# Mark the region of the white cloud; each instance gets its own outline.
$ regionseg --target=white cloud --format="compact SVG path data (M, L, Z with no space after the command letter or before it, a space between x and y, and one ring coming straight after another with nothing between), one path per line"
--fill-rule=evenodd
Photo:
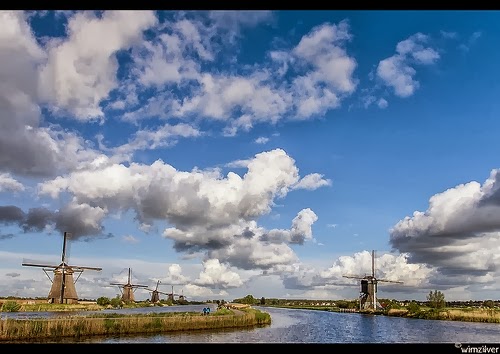
M182 267L178 264L171 264L168 268L167 272L166 277L162 278L161 280L163 284L168 284L172 286L175 285L179 285L184 286L188 284L191 280L190 278L182 274Z
M375 275L379 280L400 281L404 284L382 283L386 291L415 291L415 288L428 286L428 280L433 270L424 264L414 264L407 262L408 255L404 254L396 255L386 253L381 255L376 255L375 264ZM359 280L346 278L344 276L362 277L366 275L371 275L372 271L372 263L371 252L365 251L356 253L352 256L342 256L337 259L331 267L323 271L319 275L320 279L329 284L339 285L359 282Z
M294 79L293 84L297 113L297 117L303 119L318 114L323 114L326 110L338 107L343 96L351 94L356 89L357 80L353 78L353 73L357 65L356 60L348 55L343 47L352 36L349 32L349 25L347 21L343 21L336 25L325 24L316 27L308 34L304 36L296 47L292 51L298 60L312 67L311 71L305 75Z
M251 161L252 160L246 159L242 159L238 160L232 161L224 165L225 167L232 168L246 168Z
M440 57L439 53L431 47L426 47L429 37L421 33L417 33L398 43L396 47L396 54L383 60L378 64L377 71L377 75L385 84L393 89L395 94L400 97L408 97L414 94L415 90L419 88L419 82L415 79L416 71L413 65L427 65L434 64Z
M22 11L5 11L0 13L0 59L2 63L0 70L1 81L0 86L0 98L3 103L0 112L0 122L2 126L0 130L0 170L20 175L39 176L48 176L78 168L97 158L100 154L90 148L89 143L76 134L53 125L41 127L41 110L38 104L39 98L37 88L39 84L38 79L38 70L47 58L43 49L38 45Z
M157 117L164 119L174 117L184 119L206 119L224 122L223 135L234 136L240 131L248 131L258 123L266 123L275 124L284 118L311 119L341 105L342 100L354 92L358 81L352 77L357 64L353 57L348 55L345 47L350 38L348 22L344 21L336 25L326 23L313 29L310 33L304 35L296 47L289 50L269 51L271 63L257 64L240 74L220 71L212 72L203 69L203 61L210 61L214 57L207 54L216 52L213 43L203 39L218 38L221 28L193 20L182 19L183 27L189 28L192 35L182 36L179 31L180 22L173 23L171 33L162 35L161 40L154 43L148 42L143 46L147 56L135 55L136 72L145 88L152 85L161 91L140 108L126 112L122 118L129 121ZM286 81L281 78L288 68L293 68L294 72ZM195 64L193 56L199 57L200 61ZM182 88L182 95L176 93L178 88ZM201 47L207 55L200 54ZM280 65L281 69L276 70L275 65ZM190 87L184 85L189 80Z
M326 186L331 186L332 183L330 179L324 179L322 174L314 173L305 176L297 183L293 186L293 189L299 189L314 190L321 187Z
M236 273L228 269L225 265L220 263L218 259L210 259L203 262L204 270L200 273L199 277L194 282L195 285L208 286L215 288L227 289L228 288L233 288L241 286L243 283L238 273Z
M499 220L500 210L498 187L499 174L497 170L493 170L490 176L482 185L475 181L459 185L431 197L429 201L429 208L424 212L415 211L412 217L406 217L398 222L390 231L391 235L390 241L393 247L403 252L409 253L411 261L425 263L437 267L442 275L447 277L457 285L463 285L472 277L478 281L488 276L499 277L497 264L500 260L499 256L500 224ZM471 279L471 283L477 282Z
M92 11L78 12L70 18L67 26L68 38L64 40L54 39L48 42L48 61L41 71L40 95L51 104L52 111L57 112L62 109L71 112L76 119L84 121L103 118L103 113L100 106L101 101L107 98L110 92L118 86L116 76L118 68L117 60L115 56L118 51L129 48L141 40L143 31L157 23L157 19L153 11L105 11L100 19Z
M65 177L59 177L39 185L39 194L59 198L63 191L73 196L71 208L81 207L83 220L77 221L72 219L78 215L71 212L66 219L74 222L73 228L81 228L83 234L95 235L103 231L101 223L103 218L111 213L130 210L135 213L140 223L150 224L157 220L167 220L171 226L164 231L164 236L173 240L175 250L189 254L203 251L208 256L244 269L254 267L268 268L280 264L294 261L297 257L287 243L300 243L312 239L311 225L317 220L316 214L310 209L301 210L293 221L291 230L265 230L257 225L256 220L271 211L276 199L283 197L293 189L306 187L310 189L323 184L321 178L307 178L302 183L294 160L280 149L258 153L246 163L247 172L242 177L232 172L223 177L218 169L204 170L195 169L190 172L178 171L173 167L159 160L149 166L135 163L126 166L115 164L74 172Z
M13 192L17 192L24 191L25 189L24 185L13 178L10 174L6 173L0 173L0 192L9 191Z
M255 143L260 144L266 144L270 139L266 137L257 137L259 138L255 139Z

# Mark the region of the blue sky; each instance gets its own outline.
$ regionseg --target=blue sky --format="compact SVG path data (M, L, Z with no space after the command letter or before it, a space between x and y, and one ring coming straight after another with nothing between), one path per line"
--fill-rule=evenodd
M2 59L0 93L0 296L47 296L51 282L40 268L21 266L24 260L59 263L64 230L71 233L69 263L104 268L101 272L85 271L76 283L79 297L115 296L120 290L108 284L125 280L130 266L135 283L155 285L158 280L193 299L232 299L244 296L325 299L356 298L358 284L342 275L370 273L370 250L377 251L377 274L382 279L404 281L396 285L387 282L379 287L379 297L424 299L429 290L440 289L448 299L496 299L499 290L500 212L497 177L498 155L499 50L495 46L500 34L498 13L477 11L191 11L21 12L1 12L0 55ZM137 290L135 298L146 299L151 295L145 290Z

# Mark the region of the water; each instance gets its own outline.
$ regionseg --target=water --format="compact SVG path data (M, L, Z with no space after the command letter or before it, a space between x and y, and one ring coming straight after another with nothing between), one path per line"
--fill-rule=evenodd
M271 314L272 324L261 328L183 332L120 337L94 337L77 340L73 338L61 340L58 342L113 343L458 343L500 343L500 324L476 323L452 321L410 319L395 317L383 316L363 315L352 313L339 313L323 311L256 307ZM125 313L159 311L201 311L206 305L190 305L186 306L177 306L119 310L120 313Z

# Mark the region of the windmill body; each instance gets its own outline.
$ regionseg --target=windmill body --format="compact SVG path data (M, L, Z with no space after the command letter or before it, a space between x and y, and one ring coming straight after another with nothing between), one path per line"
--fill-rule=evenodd
M48 303L63 303L70 304L78 303L78 297L75 284L81 274L85 270L94 270L99 271L103 268L95 267L89 267L69 265L66 261L66 249L67 239L70 234L68 232L64 232L63 243L63 247L61 263L57 265L44 264L23 262L22 265L25 266L42 267L44 271L51 281L52 285L48 295ZM53 271L53 278L52 280L46 271L52 269ZM74 274L78 272L78 277L74 281Z
M128 280L126 284L116 283L110 283L110 285L116 285L120 286L120 289L122 293L122 298L121 296L122 301L127 302L135 302L135 298L134 293L138 288L147 288L147 285L142 285L132 284L131 281L131 268L128 268Z
M169 295L168 293L162 292L158 290L158 287L161 282L158 279L155 290L149 289L151 292L151 303L156 303L160 301L160 294Z
M344 275L345 278L358 279L360 280L360 284L359 305L360 310L374 310L383 309L377 299L377 286L378 282L397 283L401 284L404 282L398 281L394 281L383 279L377 279L375 276L375 251L372 251L372 274L363 276L356 276Z
M175 301L174 296L182 296L178 294L175 294L174 291L173 287L172 285L172 289L171 293L167 294L168 296L168 300L172 301L173 303L174 299Z

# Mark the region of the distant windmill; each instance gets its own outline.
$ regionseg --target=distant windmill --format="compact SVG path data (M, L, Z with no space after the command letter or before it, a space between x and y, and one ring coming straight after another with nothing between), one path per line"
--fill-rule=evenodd
M168 300L174 301L174 296L180 296L179 294L175 294L174 292L174 288L172 284L171 290L172 289L171 293L168 294Z
M156 303L160 301L160 297L159 294L169 295L168 293L162 292L158 290L158 287L161 282L158 279L155 290L149 289L147 290L151 291L151 303Z
M137 289L138 288L148 288L148 286L146 285L136 285L131 283L131 268L128 268L128 280L126 284L118 283L110 283L110 285L116 285L120 286L120 290L122 293L122 297L121 299L125 302L135 302L134 293Z
M42 269L52 283L48 298L49 303L65 303L69 304L74 303L78 303L78 298L75 286L75 284L84 270L92 270L101 271L103 268L95 267L75 266L67 264L66 249L67 240L71 234L67 232L64 232L63 241L63 245L61 263L58 265L52 265L23 262L22 266L29 266L47 268L53 269L54 277L52 280L47 272L47 269ZM73 275L75 272L79 273L77 279L73 281Z
M181 296L180 294L178 300L181 301L185 301L186 299L186 298L183 294L183 290L181 290Z
M375 252L376 251L372 250L372 274L370 275L360 276L344 275L345 278L360 279L361 290L359 298L360 300L360 309L369 310L375 310L382 307L377 300L377 282L397 283L401 284L404 282L398 281L394 281L382 279L377 279L375 276Z

